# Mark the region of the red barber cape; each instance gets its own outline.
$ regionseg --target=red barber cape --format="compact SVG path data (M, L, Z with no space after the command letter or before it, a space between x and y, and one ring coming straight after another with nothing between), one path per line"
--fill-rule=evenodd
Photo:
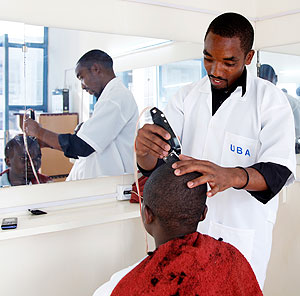
M47 183L51 181L53 180L49 177L43 174L41 174L37 172L37 175L40 183ZM8 169L4 170L4 171L0 173L0 177L1 176L5 174L8 174L9 170L10 169ZM29 181L33 184L38 184L37 180L34 178Z
M229 295L244 296L262 295L261 291L255 276L249 264L245 258L236 248L229 244L221 241L216 240L212 237L195 232L184 237L172 240L162 245L146 258L120 281L111 294L113 296L155 295L160 296L185 296L194 295L204 296Z

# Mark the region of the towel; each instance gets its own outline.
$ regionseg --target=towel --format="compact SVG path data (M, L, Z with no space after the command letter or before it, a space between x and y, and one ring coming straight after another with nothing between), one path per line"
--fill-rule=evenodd
M134 193L131 193L130 203L139 203L139 199L137 193L137 188L136 183L133 183L132 186L132 192ZM144 186L148 178L149 177L143 176L141 176L138 180L139 184L139 187L141 198L143 197L143 192Z

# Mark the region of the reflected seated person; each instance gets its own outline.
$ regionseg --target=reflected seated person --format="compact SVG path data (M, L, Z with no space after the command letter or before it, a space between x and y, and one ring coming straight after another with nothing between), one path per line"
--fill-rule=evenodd
M229 244L206 235L196 232L198 222L204 220L207 212L206 199L207 185L202 185L191 189L186 186L188 181L200 176L198 172L175 177L174 171L169 164L164 164L153 172L145 185L143 194L142 219L146 230L155 240L156 248L155 252L149 252L147 257L140 262L128 268L115 273L110 280L95 291L94 296L111 295L117 296L150 295L180 295L185 296L194 295L262 295L261 291L253 271L245 258L236 248Z
M25 148L24 142L23 135L17 135L6 144L5 151L5 160L6 164L9 168L0 174L0 187L34 184L38 183L34 175L33 170L31 166L30 161ZM36 139L32 137L27 136L28 149L34 165L40 183L46 183L51 182L51 178L42 174L37 173L41 166L41 150L39 145Z

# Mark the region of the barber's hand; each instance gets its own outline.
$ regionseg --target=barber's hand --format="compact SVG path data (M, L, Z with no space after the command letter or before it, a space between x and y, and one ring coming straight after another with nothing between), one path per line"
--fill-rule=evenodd
M207 196L210 197L214 196L217 193L225 190L231 187L236 186L239 176L239 169L235 168L225 168L217 165L211 162L203 160L198 160L184 155L180 155L179 157L181 161L176 162L171 166L175 169L174 173L178 176L193 172L199 172L203 174L201 177L195 179L188 182L187 185L190 189L191 188L207 183L210 185L211 190L207 192Z
M162 158L168 155L168 151L172 148L166 142L161 139L169 140L171 136L168 132L159 126L154 124L145 124L138 132L136 140L136 152L138 157L146 157L150 155L156 158Z
M26 118L24 125L24 132L29 136L38 137L39 131L41 127L36 121L31 119L32 118Z

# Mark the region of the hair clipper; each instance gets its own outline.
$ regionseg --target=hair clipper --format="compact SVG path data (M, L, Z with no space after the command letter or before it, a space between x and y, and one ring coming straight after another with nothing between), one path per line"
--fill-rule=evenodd
M166 163L169 162L179 161L179 156L181 153L181 145L176 135L172 129L163 112L161 112L158 108L154 107L150 111L151 116L154 123L155 124L161 127L167 131L171 136L172 137L168 140L162 139L166 142L171 146L168 156L164 157L163 159Z
M30 110L30 118L34 120L35 120L35 114L34 110Z

